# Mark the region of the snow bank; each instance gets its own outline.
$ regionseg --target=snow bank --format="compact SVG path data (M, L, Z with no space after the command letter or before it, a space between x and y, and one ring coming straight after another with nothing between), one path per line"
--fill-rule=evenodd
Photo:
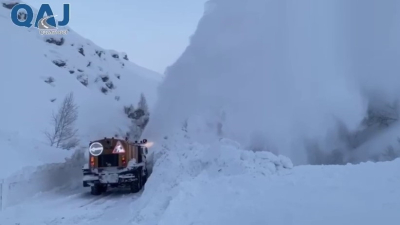
M365 224L371 225L381 223L395 225L400 218L397 212L400 208L400 192L397 187L400 183L396 173L400 168L400 159L392 163L384 164L374 164L344 167L295 167L288 176L245 176L223 177L219 179L211 179L206 176L180 184L180 190L177 194L169 203L158 224L162 225L173 224L206 224L210 225L225 224L237 225L244 224L289 224L310 225L325 224L329 225L344 224Z
M132 224L138 225L196 224L218 225L223 224L237 225L248 224L288 224L311 225L363 224L370 225L381 223L395 225L400 218L398 211L400 207L400 194L398 172L400 168L400 160L383 163L363 163L359 165L333 166L300 166L294 167L288 158L265 152L255 152L243 150L238 143L225 139L211 145L202 145L185 138L171 137L153 147L163 149L155 153L156 161L153 172L140 198L131 204Z
M2 158L0 166L0 180L8 177L12 175L25 167L35 167L46 164L51 163L61 163L65 162L65 159L71 156L74 153L71 151L65 151L51 147L44 143L34 139L21 137L18 133L5 133L0 128L0 144L2 147L0 151Z
M67 189L71 189L79 187L82 185L82 161L75 161L75 159L66 162L45 164L34 167L26 167L8 178L3 180L3 208L9 207L26 201L38 194L61 188Z
M65 151L51 147L34 139L21 138L17 133L11 134L6 134L0 131L0 144L2 148L0 151L3 157L0 166L0 185L2 185L2 192L0 192L2 199L2 207L5 208L22 202L38 193L47 191L66 186L70 188L81 184L82 165L84 164L83 150L71 151Z
M180 135L170 137L162 143L157 144L150 149L150 151L160 148L161 150L154 152L155 164L153 168L153 172L146 184L145 189L141 197L131 206L134 213L133 224L158 224L165 216L169 217L172 212L176 213L177 207L184 211L181 204L179 207L175 203L185 199L190 202L195 197L205 197L197 194L198 190L211 183L218 181L226 181L250 177L263 177L267 179L271 176L278 174L284 174L291 169L293 165L289 159L283 156L276 156L267 152L254 152L241 149L240 145L231 140L223 139L211 145L202 145L185 138L179 138ZM188 224L185 219L179 223Z

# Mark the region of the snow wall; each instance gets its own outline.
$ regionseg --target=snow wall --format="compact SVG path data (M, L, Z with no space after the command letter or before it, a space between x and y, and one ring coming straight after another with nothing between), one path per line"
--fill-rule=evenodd
M322 1L306 0L302 1L290 0L285 1L265 0L211 0L206 3L206 11L190 41L190 44L180 58L167 70L165 82L160 86L158 104L152 115L147 134L155 139L161 138L177 127L181 127L185 119L199 115L207 119L208 129L198 128L203 131L191 137L205 144L220 137L226 137L236 140L244 145L282 154L289 156L296 164L307 163L304 140L316 140L324 150L330 151L343 145L335 133L340 122L349 131L356 131L366 115L368 106L375 102L390 103L400 96L400 70L397 58L400 53L400 2L396 0L381 2L373 0L334 0ZM386 148L386 143L381 143L379 150Z

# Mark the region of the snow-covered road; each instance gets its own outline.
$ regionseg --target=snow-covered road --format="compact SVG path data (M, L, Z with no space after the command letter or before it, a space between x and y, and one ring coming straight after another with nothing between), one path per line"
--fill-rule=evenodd
M398 225L400 220L400 159L389 162L374 163L370 162L357 165L329 166L292 166L290 160L282 156L276 156L268 152L254 152L242 150L232 142L224 140L219 145L205 146L194 143L171 145L173 151L165 150L156 163L143 191L137 194L131 194L127 191L115 190L100 196L91 196L88 188L81 187L80 173L76 172L76 179L72 183L68 183L19 201L12 201L0 214L0 225L108 225L112 224L125 225L253 225L269 224L290 225L353 225L357 224L368 225L384 224L389 225ZM64 169L73 167L44 167L55 171L51 173L41 170L40 174L45 175L61 174ZM13 198L17 199L16 195L23 195L26 190L20 187L13 192ZM36 178L44 177L36 175Z
M130 204L134 202L141 194L132 194L127 191L111 191L99 196L91 196L87 189L79 188L78 189L66 191L62 190L39 194L33 197L22 204L13 207L7 208L0 214L0 225L57 225L86 224L91 225L127 224L131 218L129 216L131 208Z
M396 175L400 169L400 159L394 162L382 163L366 163L361 165L335 166L299 166L285 172L273 175L255 173L251 175L233 175L221 174L226 168L214 175L203 173L190 181L182 181L172 189L162 191L164 185L156 185L161 181L153 177L144 193L132 194L127 191L114 191L98 196L91 196L87 188L77 188L72 190L64 189L39 194L27 199L21 204L7 208L0 213L0 225L89 225L168 224L185 224L206 225L229 224L233 225L246 224L256 225L261 224L308 225L328 224L333 225L341 224L346 225L362 224L367 225L379 224L396 225L400 219L400 176Z

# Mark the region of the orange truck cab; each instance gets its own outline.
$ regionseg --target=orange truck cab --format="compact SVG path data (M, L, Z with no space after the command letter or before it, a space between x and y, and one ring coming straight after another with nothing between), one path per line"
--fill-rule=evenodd
M90 142L89 147L89 162L83 168L83 187L91 187L91 195L99 195L105 192L108 187L129 187L132 193L139 192L147 181L148 173L146 165L147 162L146 157L148 150L146 146L147 141L145 138L141 141L129 142L127 139L106 138Z

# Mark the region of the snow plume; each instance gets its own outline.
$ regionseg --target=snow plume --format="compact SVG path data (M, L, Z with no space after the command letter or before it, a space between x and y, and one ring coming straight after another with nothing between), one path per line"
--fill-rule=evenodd
M174 126L181 125L185 119L194 115L203 117L208 121L215 121L223 111L226 115L222 123L222 135L237 140L246 145L251 145L253 136L264 137L267 146L275 151L289 156L297 163L305 163L304 139L323 141L329 133L337 128L337 123L343 124L350 132L356 130L366 115L371 95L380 96L388 101L394 99L395 93L400 85L399 67L395 57L399 55L399 26L398 1L390 0L380 4L375 1L310 1L276 1L252 0L246 1L212 0L207 3L212 9L207 11L201 20L189 46L175 64L168 68L165 81L159 91L159 102L149 126L165 133ZM215 127L205 132L217 134ZM150 128L149 135L156 130Z

